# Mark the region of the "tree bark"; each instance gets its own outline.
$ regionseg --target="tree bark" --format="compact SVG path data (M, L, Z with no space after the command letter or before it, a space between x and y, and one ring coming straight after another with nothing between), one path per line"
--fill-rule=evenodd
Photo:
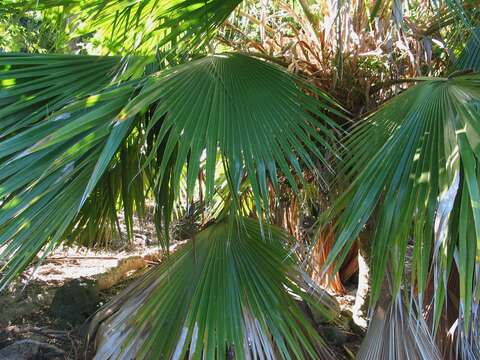
M358 284L355 301L352 311L353 315L353 321L359 326L365 328L367 327L367 318L371 284L370 271L370 239L371 233L369 224L367 227L360 235L358 241L359 245L358 256Z

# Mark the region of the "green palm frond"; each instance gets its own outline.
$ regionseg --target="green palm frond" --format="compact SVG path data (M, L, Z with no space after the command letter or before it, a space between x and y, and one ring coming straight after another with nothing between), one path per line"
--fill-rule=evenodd
M119 121L118 115L133 93L137 84L133 82L111 87L99 93L99 87L111 83L111 69L118 67L118 60L102 59L97 63L93 57L58 57L54 56L18 57L1 56L0 60L6 69L1 74L4 82L1 90L4 103L0 115L1 136L0 141L0 245L4 247L0 256L6 263L7 271L0 281L3 286L27 266L38 252L47 245L50 250L63 239L64 232L72 222L98 181L131 128L134 118ZM83 78L89 70L96 69L99 64L103 71L92 73L87 79ZM58 78L53 71L56 67L58 71ZM89 92L96 91L93 95L86 96Z
M345 254L368 220L375 216L376 229L372 244L372 305L378 300L387 269L393 274L392 290L394 296L400 291L404 278L407 246L412 241L414 248L412 271L412 292L418 296L418 304L424 304L427 279L429 275L434 277L435 285L434 308L436 325L443 307L446 283L453 261L459 273L460 285L459 329L470 339L470 329L477 328L480 281L478 272L480 248L480 215L477 204L480 199L478 180L480 125L480 74L471 74L457 77L425 80L391 100L355 128L346 146L344 169L341 173L352 179L352 184L338 201L329 215L333 218L338 218L336 225L337 240L329 256L330 263L335 259L341 262Z
M332 150L330 144L335 141L335 124L326 114L333 111L334 102L317 89L315 94L322 97L320 101L306 94L303 89L313 90L303 81L293 77L281 68L241 54L225 54L207 57L165 71L148 79L137 97L132 100L124 110L125 117L153 104L157 104L146 132L156 131L154 148L149 157L153 159L157 149L162 148L162 157L156 182L159 187L169 173L168 179L177 194L183 166L188 163L187 180L187 189L190 197L197 179L201 160L205 157L205 181L207 198L212 196L218 152L224 162L225 169L230 181L231 194L237 194L244 175L248 179L255 197L258 212L262 214L262 203L266 203L268 198L267 181L271 181L274 186L278 185L277 169L286 176L291 186L296 189L295 175L302 177L301 163L315 171L316 167L315 160L326 163L323 150Z
M72 29L72 36L95 34L95 39L104 47L116 53L126 51L151 55L160 50L165 53L173 52L179 54L194 50L206 44L214 34L217 27L221 25L239 4L242 0L133 0L100 0L75 1L67 0L47 0L41 1L28 0L24 1L15 1L11 6L17 9L30 10L43 10L60 6L76 20L72 22L78 25Z
M480 71L480 28L478 28L474 31L473 31L462 52L457 62L456 67L457 69L468 70Z
M272 359L328 359L333 357L310 322L301 309L298 301L304 298L324 314L326 319L335 317L333 311L303 290L300 286L302 275L295 269L294 262L282 245L288 239L282 231L273 227L269 228L270 240L265 243L258 220L243 218L227 218L200 231L194 239L177 251L165 262L131 286L112 303L100 310L92 321L90 333L96 348L96 359L162 358L169 359L183 359L187 353L191 359L259 358Z
M88 198L75 220L66 231L66 238L68 243L75 243L90 247L112 247L125 244L124 240L133 241L134 218L145 222L147 209L146 205L149 183L148 173L141 170L142 164L142 150L143 142L137 128L133 129L118 150L101 179ZM121 211L122 217L118 216Z
M0 226L2 230L0 246L8 244L1 258L8 260L9 273L1 281L6 282L21 271L46 244L51 248L60 242L67 227L89 223L88 217L103 214L113 220L112 209L102 212L97 208L75 218L106 172L111 171L114 162L121 147L134 125L140 121L146 127L141 138L152 139L147 158L134 176L148 170L154 190L169 195L159 206L165 205L164 218L171 217L171 203L178 194L178 185L183 169L187 165L186 183L190 198L198 177L201 161L205 162L205 184L207 197L211 197L214 187L217 161L220 157L229 181L230 192L236 197L241 183L248 179L260 215L268 199L267 182L278 183L277 167L294 188L302 175L301 163L315 170L316 161L325 161L322 151L330 149L336 126L327 114L333 102L320 91L314 92L321 100L305 94L304 89L313 90L310 86L278 67L241 54L227 54L204 58L134 80L127 80L141 73L134 64L115 58L61 56L1 57L5 70L0 74L5 80L1 89L5 102L0 114L0 125L5 129L0 138ZM88 71L95 73L96 79L88 78L83 87L77 88ZM57 66L62 76L51 81L49 76ZM104 72L95 72L99 64L105 67ZM129 219L133 209L127 200ZM124 201L129 189L123 189ZM19 111L25 112L19 121Z

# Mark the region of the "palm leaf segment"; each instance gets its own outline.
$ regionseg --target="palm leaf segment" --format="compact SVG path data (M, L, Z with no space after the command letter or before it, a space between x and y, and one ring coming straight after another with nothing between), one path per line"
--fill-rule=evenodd
M480 280L478 270L480 263L480 226L478 169L480 157L480 75L469 75L445 79L434 79L421 82L390 101L354 130L352 136L347 143L348 150L345 154L345 169L343 173L354 179L352 185L338 202L331 215L339 215L337 226L337 241L330 255L330 262L346 251L370 217L375 216L376 229L373 241L373 265L372 304L378 300L387 267L392 274L392 292L394 296L401 290L405 269L406 253L409 242L413 237L412 294L418 296L418 304L424 305L427 277L433 276L436 288L434 299L435 321L437 325L443 307L446 291L446 281L453 266L457 268L460 278L460 330L465 338L477 339Z
M91 335L100 325L100 331L96 339L96 359L108 359L153 358L182 359L187 355L192 359L236 358L243 359L258 358L273 359L332 358L310 322L306 319L292 295L309 298L298 285L301 275L295 270L294 262L281 245L287 240L280 229L269 228L272 242L263 242L259 221L243 218L228 218L198 233L193 240L176 252L163 264L128 289L110 305L97 314L91 325ZM317 308L328 317L330 310L317 302Z
M480 71L480 28L474 29L461 54L456 65L457 68L459 69Z

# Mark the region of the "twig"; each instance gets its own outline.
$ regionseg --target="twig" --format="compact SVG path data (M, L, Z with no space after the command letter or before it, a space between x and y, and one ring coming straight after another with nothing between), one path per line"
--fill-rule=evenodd
M384 88L389 87L393 85L405 83L414 83L419 81L418 79L414 78L402 78L398 79L394 79L388 80L376 85L371 87L369 93L371 95L376 93Z
M45 262L65 261L74 260L119 260L122 258L111 256L64 256L62 257L53 257L47 258L46 257Z

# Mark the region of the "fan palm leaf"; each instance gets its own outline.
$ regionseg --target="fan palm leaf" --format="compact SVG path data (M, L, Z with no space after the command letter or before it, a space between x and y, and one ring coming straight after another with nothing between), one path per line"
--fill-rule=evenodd
M96 348L96 359L165 358L171 359L196 358L261 358L269 359L332 358L313 326L304 316L296 299L305 298L328 318L332 319L335 315L326 304L313 302L313 295L305 293L300 286L302 275L295 269L294 262L282 245L287 241L286 235L277 228L269 227L270 241L264 241L258 220L244 218L228 217L199 232L194 239L172 255L168 260L131 286L112 303L104 307L95 317L90 328Z
M2 88L5 105L1 113L0 122L7 130L0 140L0 197L2 201L0 211L2 233L0 245L8 245L2 254L10 270L1 281L6 282L21 271L45 245L56 246L112 162L134 125L145 121L147 139L153 132L155 141L142 168L148 167L153 158L158 165L153 182L159 191L165 182L176 196L183 167L188 163L187 188L191 194L197 178L201 159L205 156L205 179L207 195L213 191L217 153L221 156L230 179L230 192L235 195L245 173L261 215L262 200L267 201L267 179L277 184L277 166L293 186L297 185L293 173L301 176L300 163L315 168L314 158L325 161L318 144L327 149L334 136L335 125L326 114L333 102L320 91L315 91L322 101L304 93L303 88L312 89L300 79L294 78L279 67L239 54L227 54L199 59L178 67L138 78L138 70L131 70L119 59L68 56L65 64L62 57L43 56L21 57L4 55L0 58L6 70L0 75L7 80ZM85 83L85 88L64 90L49 82L49 72L57 66L61 68L63 84L76 84L84 72L94 71L99 63L106 68L96 81ZM23 109L27 115L18 122L18 109ZM125 70L121 78L117 76L119 67Z
M211 196L213 190L217 153L226 161L227 172L231 177L232 194L236 194L245 173L250 183L260 211L260 199L267 200L267 181L268 177L274 185L278 185L277 168L285 175L292 186L296 189L295 173L301 177L300 162L315 170L314 158L326 162L321 149L331 149L330 143L335 141L335 124L326 114L334 112L334 102L321 92L315 91L322 101L305 94L302 89L312 89L304 81L291 77L281 68L241 54L226 54L204 58L168 70L148 80L140 93L124 110L125 116L158 101L147 131L152 131L157 123L162 124L155 140L154 148L165 146L159 170L158 184L162 181L168 165L173 162L173 184L178 184L183 166L188 162L187 185L190 195L196 181L202 156L206 156L205 173L206 195Z
M414 247L411 273L412 295L417 297L417 303L423 306L428 274L435 280L434 310L434 325L438 324L445 298L446 281L454 263L459 273L460 283L459 331L463 334L462 352L469 353L469 341L476 339L471 332L477 327L480 280L477 269L479 265L480 214L477 207L479 196L478 175L480 120L480 75L472 74L447 78L425 79L388 102L354 129L346 145L345 161L341 173L353 182L328 215L332 217L339 216L335 226L337 238L329 256L329 263L335 260L341 263L349 248L368 220L375 215L376 229L372 244L372 306L379 299L386 272L392 272L392 293L395 297L402 288L405 272L407 246L412 241Z

